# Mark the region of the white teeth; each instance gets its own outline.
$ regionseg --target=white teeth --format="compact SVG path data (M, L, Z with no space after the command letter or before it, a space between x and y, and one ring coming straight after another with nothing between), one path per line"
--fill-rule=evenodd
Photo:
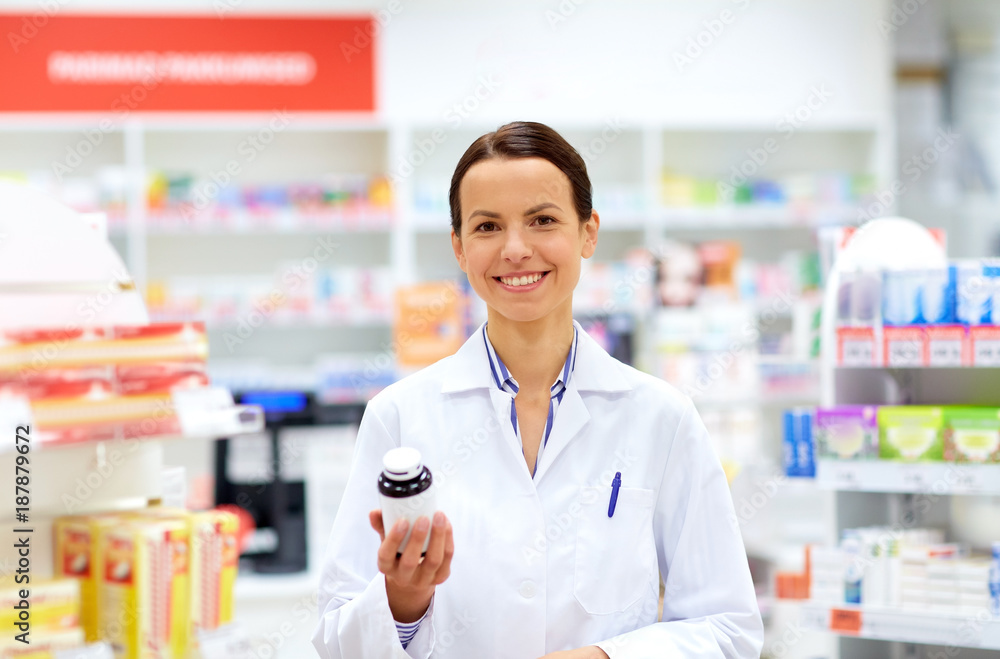
M506 285L515 287L534 283L541 279L542 275L541 272L533 275L510 278L500 277L501 281Z

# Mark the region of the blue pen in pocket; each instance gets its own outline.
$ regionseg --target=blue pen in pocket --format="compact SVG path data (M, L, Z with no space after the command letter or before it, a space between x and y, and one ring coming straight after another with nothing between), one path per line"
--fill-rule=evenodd
M619 491L621 484L621 472L617 471L612 483L612 491L609 504L608 513L609 519L613 516L615 509Z

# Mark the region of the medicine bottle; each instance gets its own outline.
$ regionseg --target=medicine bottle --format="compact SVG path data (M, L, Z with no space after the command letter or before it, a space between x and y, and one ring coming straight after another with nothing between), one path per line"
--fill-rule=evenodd
M425 515L431 522L436 509L436 491L430 470L423 465L420 452L412 447L400 447L388 451L383 458L383 470L378 479L378 484L384 527L387 534L399 519L405 519L410 523L406 534L398 550L398 556L405 549L417 519ZM423 543L421 555L425 554L430 538L429 532Z

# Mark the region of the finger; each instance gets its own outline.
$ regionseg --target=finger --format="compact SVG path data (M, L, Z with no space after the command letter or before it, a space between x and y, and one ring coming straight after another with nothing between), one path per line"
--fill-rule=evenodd
M398 548L406 534L409 525L408 521L400 518L390 530L388 534L380 545L378 552L378 567L381 572L388 574L397 569L397 556Z
M433 515L430 539L426 553L418 569L415 579L418 585L427 586L432 585L435 576L442 563L444 557L445 531L447 520L443 512L438 511Z
M444 549L442 562L435 575L433 583L436 585L444 582L450 575L450 567L454 553L453 531L450 522L446 520Z
M370 511L369 516L370 525L380 535L380 541L385 541L385 533L382 512L379 508L374 510Z
M430 520L425 516L421 516L416 521L405 548L397 564L396 578L400 583L411 584L420 563L424 540L430 532Z

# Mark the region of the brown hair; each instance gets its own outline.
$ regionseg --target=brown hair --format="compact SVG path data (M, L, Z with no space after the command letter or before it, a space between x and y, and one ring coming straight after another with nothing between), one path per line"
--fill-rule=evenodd
M581 222L589 221L592 211L592 187L583 158L560 134L545 124L519 121L506 124L494 131L483 135L474 141L459 160L451 181L449 197L452 229L461 237L461 211L459 197L459 187L468 170L478 162L494 158L541 158L550 162L565 174L570 182L575 210Z

